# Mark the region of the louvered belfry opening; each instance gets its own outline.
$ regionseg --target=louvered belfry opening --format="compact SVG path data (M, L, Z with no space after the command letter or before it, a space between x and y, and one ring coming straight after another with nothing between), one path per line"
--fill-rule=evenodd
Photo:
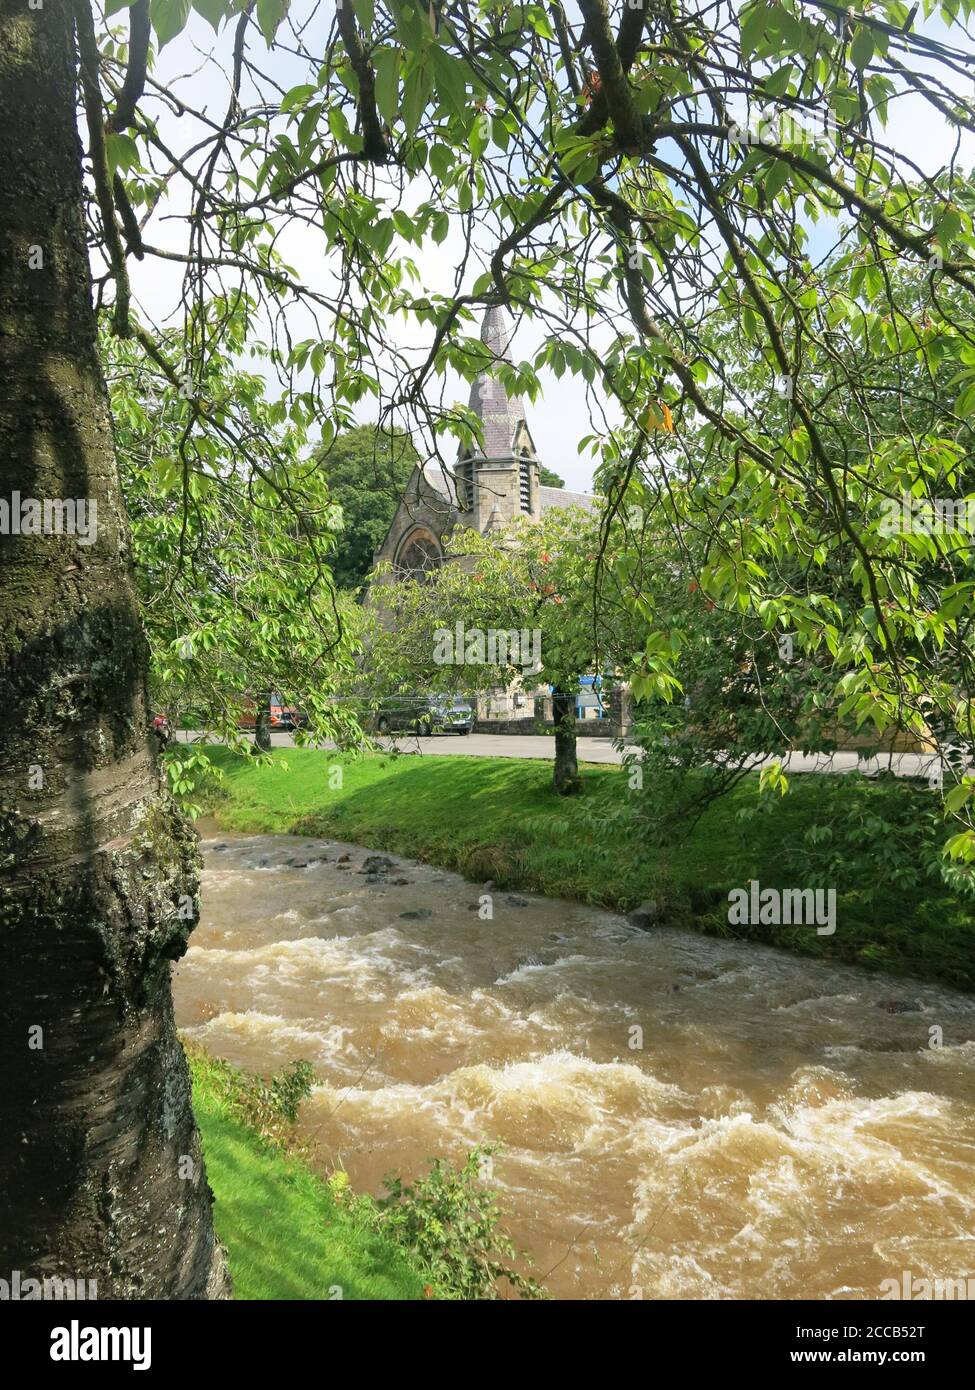
M519 465L520 499L521 511L531 514L531 485L530 466L527 461L522 460Z

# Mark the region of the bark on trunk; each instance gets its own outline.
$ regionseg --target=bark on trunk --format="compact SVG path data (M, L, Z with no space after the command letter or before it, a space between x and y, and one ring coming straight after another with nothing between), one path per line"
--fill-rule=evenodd
M575 696L570 692L556 688L553 692L553 717L555 736L554 786L559 795L575 795L580 789L577 759L577 746L575 726Z
M130 546L115 462L106 393L98 364L82 209L81 152L75 122L75 64L71 6L62 0L32 10L24 0L0 0L0 122L4 148L0 171L0 513L14 533L0 536L0 1042L0 1270L28 1276L96 1280L98 1298L201 1298L229 1291L223 1252L214 1239L209 1190L190 1104L188 1071L173 1023L169 964L182 954L198 913L197 839L161 786L145 693L147 654L132 583ZM91 545L43 520L44 499L85 500ZM39 500L44 534L15 533L25 499Z
M255 737L254 752L266 752L271 751L270 694L263 691L258 698L255 719Z

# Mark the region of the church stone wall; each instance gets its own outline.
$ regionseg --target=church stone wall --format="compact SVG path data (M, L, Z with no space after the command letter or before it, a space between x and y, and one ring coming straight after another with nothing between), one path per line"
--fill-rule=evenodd
M500 514L501 522L505 524L530 516L538 520L539 510L538 464L534 461L510 458L502 461L476 459L475 504L468 523L483 533L487 528L495 511ZM531 486L531 513L525 513L521 507L521 492L520 465L523 461L530 464Z

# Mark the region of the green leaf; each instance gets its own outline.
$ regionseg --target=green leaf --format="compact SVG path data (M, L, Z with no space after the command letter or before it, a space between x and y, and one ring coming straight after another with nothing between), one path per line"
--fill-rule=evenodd
M438 143L432 146L429 158L429 167L434 176L442 181L446 178L453 166L454 156L450 146Z
M755 49L763 36L769 21L769 13L765 3L759 3L752 6L742 18L740 28L740 51L742 59L748 58Z
M391 219L385 218L376 224L372 238L372 244L380 257L384 257L393 241L394 233L394 225Z
M944 805L948 812L957 812L975 792L975 781L968 779L950 790L945 797Z
M141 161L138 146L132 137L124 133L108 133L105 140L109 171L113 174L117 171L124 172L133 168L141 168Z
M376 75L376 99L379 112L390 127L394 124L399 111L399 84L400 52L399 48L385 48L373 55L373 65Z
M963 214L954 204L948 202L936 224L935 231L938 241L947 254L951 254L952 244L959 232L963 230L965 221Z
M150 0L150 15L152 26L156 33L161 48L180 33L185 26L190 12L190 0Z
M555 40L555 31L544 9L539 5L529 6L526 12L526 18L531 29L545 39Z
M311 84L302 84L291 88L281 100L281 112L287 112L303 108L310 99L316 94L317 88Z
M299 122L297 134L299 149L303 152L316 134L321 114L321 105L315 104L307 109Z
M969 417L975 410L975 382L971 382L960 394L955 405L955 413L961 417Z
M365 32L367 33L371 30L374 20L374 0L353 0L353 9Z
M762 187L766 197L771 202L787 182L791 173L790 165L785 161L777 159L773 161L769 170L762 183Z
M946 854L950 859L968 862L975 860L975 834L971 831L964 831L952 837L947 841L944 848Z
M192 0L192 8L208 22L216 33L219 29L220 24L229 12L228 0Z
M449 55L437 45L432 51L434 77L437 93L442 102L458 117L463 118L466 110L466 70L463 64Z
M409 242L419 239L416 224L413 219L401 210L395 210L392 215L392 221L396 230L403 239Z
M404 84L403 115L408 135L414 134L418 128L431 88L430 72L425 63L420 61L407 76Z
M851 58L856 68L861 71L868 65L874 55L874 39L871 29L865 25L859 25L850 49Z
M135 0L106 0L105 9L105 17L108 18L124 9L130 8Z
M489 143L489 131L485 128L488 124L478 112L471 127L468 144L472 157L477 160L483 154Z
M267 44L270 48L277 30L289 9L290 0L257 0L256 10L259 26Z
M328 124L330 132L338 143L345 148L348 148L351 134L344 111L339 106L333 106L328 115Z
M795 69L791 61L764 79L764 89L770 96L779 97L785 93Z

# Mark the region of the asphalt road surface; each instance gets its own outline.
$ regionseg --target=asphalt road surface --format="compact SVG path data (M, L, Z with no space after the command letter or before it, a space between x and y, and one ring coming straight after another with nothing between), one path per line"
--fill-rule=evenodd
M397 736L395 743L403 753L479 757L503 757L551 760L554 755L554 735L496 735L473 733L467 736L446 734L420 738L405 734ZM937 761L929 754L901 754L861 760L856 752L841 752L831 755L806 756L799 754L789 755L785 764L787 771L845 773L858 770L867 773L889 769L899 776L928 778L937 774ZM604 738L578 737L579 762L619 764L623 758L611 740ZM286 733L273 733L272 746L290 748L295 746L292 736ZM176 740L187 742L200 736L178 730ZM390 747L395 741L388 737L375 739L380 747ZM771 760L757 757L754 766L759 767ZM315 746L326 748L335 747L329 741Z

